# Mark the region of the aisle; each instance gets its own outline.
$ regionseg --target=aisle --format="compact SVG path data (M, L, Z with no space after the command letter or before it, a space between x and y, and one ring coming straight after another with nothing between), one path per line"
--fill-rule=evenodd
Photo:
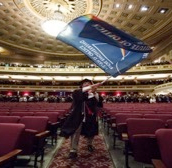
M94 147L96 148L94 152L90 153L87 149L86 143L86 139L82 137L80 137L80 140L78 154L78 158L74 160L68 159L67 158L69 152L70 144L70 139L65 140L62 145L60 149L56 152L55 156L50 165L49 168L114 168L114 166L108 151L107 149L102 135L98 135L100 136L96 136L94 142Z

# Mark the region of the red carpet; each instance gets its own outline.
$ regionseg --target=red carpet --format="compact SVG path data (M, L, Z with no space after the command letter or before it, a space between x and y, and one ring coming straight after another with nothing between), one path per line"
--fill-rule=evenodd
M68 159L66 159L68 155L70 147L70 139L65 140L61 147L57 152L49 168L114 168L114 166L111 160L109 153L106 148L103 138L101 135L95 137L94 142L95 151L91 153L88 151L87 150L86 141L87 140L82 137L80 137L79 147L78 154L78 158L74 160Z

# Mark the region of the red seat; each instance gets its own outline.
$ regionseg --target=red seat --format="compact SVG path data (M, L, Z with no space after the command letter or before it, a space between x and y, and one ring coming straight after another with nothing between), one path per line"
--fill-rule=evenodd
M172 114L146 114L142 117L146 118L155 119L160 119L164 121L165 123L168 119L172 119Z
M121 141L122 133L127 133L127 125L126 120L130 118L142 118L143 115L142 114L132 113L118 113L115 115L116 121L115 125L113 124L112 123L112 128L114 131L114 148L115 146L116 136L118 136L118 137Z
M21 116L19 117L28 116L33 116L35 114L32 112L11 112L10 115L13 116Z
M31 155L35 153L34 167L36 167L37 163L37 159L40 155L42 157L41 161L43 161L44 151L45 146L46 142L46 139L49 135L49 131L47 131L47 126L49 118L48 117L34 116L26 116L21 118L20 123L24 124L25 126L25 130L21 137L19 146L21 147L22 151L21 155Z
M7 112L2 112L1 110L0 115L1 116L7 116L11 113Z
M58 121L59 117L59 113L57 112L38 112L34 114L36 115L34 116L45 116L49 118L48 127L48 129L50 132L52 140L52 146L53 144L54 140L56 144L57 142L57 131L60 126L60 122Z
M161 155L161 160L153 160L154 167L157 168L172 168L172 143L171 145L172 141L172 129L160 129L155 132L155 133L158 143Z
M18 116L0 116L0 123L18 123L20 119L20 117Z
M172 128L172 119L170 119L166 121L167 127L168 128Z
M21 151L20 149L17 149L18 143L21 135L24 130L25 126L22 124L0 123L0 157L0 167L4 168L7 164L10 168L14 166L14 162L17 156Z
M136 118L138 119L131 119L131 118L126 120L127 124L128 140L126 141L125 142L126 158L126 164L128 164L128 154L127 154L130 148L132 152L135 160L140 162L147 163L151 163L151 159L154 158L160 158L160 154L155 136L155 131L161 128L165 128L165 122L159 119L143 119Z

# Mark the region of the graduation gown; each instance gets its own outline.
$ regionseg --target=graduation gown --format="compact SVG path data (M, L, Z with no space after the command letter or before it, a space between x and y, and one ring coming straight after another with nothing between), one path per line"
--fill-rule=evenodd
M82 122L83 122L84 119L85 121L83 124L82 130L81 133L87 137L93 136L97 134L98 132L98 126L96 110L97 106L97 102L95 97L88 99L88 93L86 92L82 92L82 89L78 89L73 92L73 101L70 114L64 123L61 129L60 136L68 138L70 136L75 133L75 132ZM91 115L88 115L88 111L85 107L85 104L86 102L89 108L93 113Z

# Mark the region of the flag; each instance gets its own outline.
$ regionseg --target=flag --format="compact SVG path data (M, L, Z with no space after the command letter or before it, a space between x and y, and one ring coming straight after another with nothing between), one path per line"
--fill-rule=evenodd
M110 75L114 77L118 76L118 75L122 74L135 65L144 59L147 58L148 54L152 51L150 47L140 40L132 36L101 20L92 14L81 16L73 20L58 34L56 38L74 47L85 54L88 57L99 67L105 72Z

